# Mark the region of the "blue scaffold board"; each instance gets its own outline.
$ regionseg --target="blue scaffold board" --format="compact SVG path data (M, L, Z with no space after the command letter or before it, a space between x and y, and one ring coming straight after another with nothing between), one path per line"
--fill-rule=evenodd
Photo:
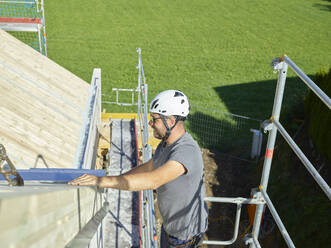
M64 182L68 182L84 174L88 174L98 176L104 176L106 175L104 170L81 169L67 169L47 168L29 168L31 169L21 170L17 170L19 174L20 174L24 181L43 181ZM5 179L0 173L0 180L5 180Z

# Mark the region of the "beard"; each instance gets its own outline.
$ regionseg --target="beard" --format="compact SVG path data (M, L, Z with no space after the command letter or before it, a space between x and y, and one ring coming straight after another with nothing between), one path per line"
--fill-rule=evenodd
M153 129L153 136L157 139L162 139L163 137L163 136L162 133L161 135L159 131L154 128Z

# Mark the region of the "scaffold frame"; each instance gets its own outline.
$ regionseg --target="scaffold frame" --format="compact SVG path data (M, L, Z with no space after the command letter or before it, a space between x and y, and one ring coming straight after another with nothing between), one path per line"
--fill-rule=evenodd
M0 28L10 33L23 42L29 45L47 57L46 27L45 26L44 3L44 0L22 0L18 1L12 0L0 0Z
M273 107L272 116L264 122L264 130L269 132L268 139L260 185L257 194L264 199L288 247L294 248L295 246L291 238L284 225L267 193L267 189L273 155L277 133L279 131L291 148L302 162L308 171L319 185L330 201L331 199L331 191L329 186L320 175L313 165L311 163L282 126L279 121L280 114L281 110L287 72L289 66L299 77L322 101L331 110L331 99L287 56L285 55L280 58L276 58L270 63L273 70L279 72ZM256 210L252 232L246 242L252 248L256 248L260 247L258 240L263 210L263 206L259 205Z

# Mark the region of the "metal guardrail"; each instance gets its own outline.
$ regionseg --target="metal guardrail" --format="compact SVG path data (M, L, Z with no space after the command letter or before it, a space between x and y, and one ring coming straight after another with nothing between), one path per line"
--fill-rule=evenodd
M330 97L325 94L306 74L288 57L285 54L282 58L282 60L290 66L290 67L301 79L322 101L330 110L331 108L331 101Z
M112 91L116 93L116 100L114 101L102 101L102 103L115 104L121 106L131 106L138 105L138 104L135 100L135 94L136 94L138 90L136 89L128 89L116 88L112 88ZM119 92L131 92L131 102L120 102L119 99ZM104 96L109 97L111 96L104 95Z
M246 235L245 240L246 245L250 245L250 248L259 248L261 247L258 240L262 216L265 204L267 205L288 247L295 248L295 246L266 191L267 189L276 136L278 130L293 150L322 189L329 199L331 199L331 191L329 186L289 135L279 121L279 118L285 85L288 66L290 66L295 72L320 99L331 109L331 99L323 91L286 56L281 57L283 58L277 58L272 61L271 65L274 70L278 70L279 74L277 84L272 115L270 119L263 122L261 126L265 131L269 131L267 146L259 191L253 192L253 199L239 198L211 197L204 198L206 201L237 204L237 208L234 231L233 238L227 241L211 241L207 240L203 241L203 244L217 245L229 245L235 242L237 238L239 225L241 206L243 204L257 204L252 232L251 234Z
M138 86L136 90L138 93L138 119L139 127L138 136L139 134L141 139L142 153L142 163L146 162L151 159L152 155L152 147L147 144L148 138L148 99L147 97L148 87L146 83L142 62L141 53L141 49L137 47L138 59ZM140 218L142 223L141 228L141 247L146 248L151 248L149 247L157 248L157 238L155 217L154 206L154 199L152 190L145 190L141 192L141 203L142 209Z
M267 205L273 216L279 228L284 239L289 247L295 247L295 246L271 201L267 193L268 182L277 132L278 130L299 158L330 200L331 191L330 188L311 163L299 148L280 123L279 119L283 96L287 72L289 66L316 95L327 105L330 110L331 106L331 101L329 97L291 60L285 55L283 57L274 59L271 63L271 67L275 70L279 71L279 73L272 114L271 118L263 123L263 127L265 131L269 131L268 141L267 146L263 168L261 182L259 187L261 196L267 203ZM260 247L257 239L259 234L261 219L262 218L263 206L259 205L255 213L254 223L251 238L246 241L250 244L250 248Z
M280 122L275 120L273 123L276 127L280 133L290 146L295 153L299 158L309 172L330 200L331 200L331 193L330 188L328 185L315 168L305 155L297 145L286 131L284 127L280 124Z
M204 200L209 202L226 203L230 203L235 204L237 205L236 212L235 223L234 228L234 232L233 236L231 240L223 241L219 241L205 240L204 239L203 244L212 245L229 245L233 244L236 240L238 236L238 234L242 204L253 204L260 205L260 204L264 205L265 203L266 202L262 199L246 198L236 197L238 198L217 197L205 197Z
M101 69L97 68L93 71L89 95L85 110L84 117L84 122L81 130L79 142L76 151L74 167L78 169L91 169L92 162L95 157L96 150L95 149L95 144L97 141L98 134L98 130L100 126L101 118Z

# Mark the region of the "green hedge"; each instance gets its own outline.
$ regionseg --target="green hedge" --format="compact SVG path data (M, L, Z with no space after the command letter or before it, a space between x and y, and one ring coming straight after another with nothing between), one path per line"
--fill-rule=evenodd
M306 114L309 118L309 135L311 138L318 151L330 161L331 161L331 134L330 130L331 124L331 112L325 104L310 90L307 95L305 102L305 110ZM328 70L322 70L315 75L315 83L329 96L331 96L331 68Z

